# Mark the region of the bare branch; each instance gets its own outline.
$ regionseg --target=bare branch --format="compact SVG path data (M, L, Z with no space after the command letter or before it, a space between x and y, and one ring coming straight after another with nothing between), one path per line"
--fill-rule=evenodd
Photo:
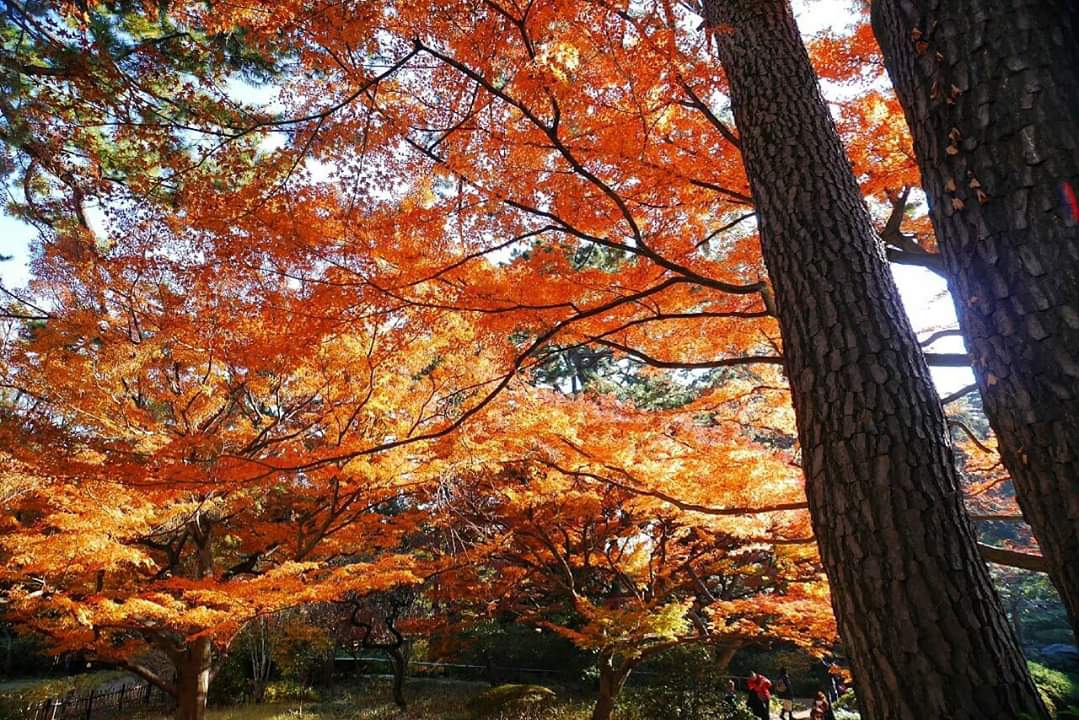
M940 399L943 406L956 401L979 390L976 384L970 384Z
M1047 573L1049 568L1047 562L1043 556L998 547L979 543L978 548L984 560L996 564L1043 573Z

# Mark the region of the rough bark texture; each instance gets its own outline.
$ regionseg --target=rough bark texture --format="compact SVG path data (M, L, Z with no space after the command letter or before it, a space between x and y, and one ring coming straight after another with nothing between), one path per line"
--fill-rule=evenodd
M1014 481L1019 501L1049 564L1049 574L1063 598L1074 631L1079 638L1079 201L1079 4L1071 0L875 0L874 27L910 127L935 228L988 418L998 438L1003 461Z
M925 718L960 720L1013 719L1023 714L1046 716L976 546L973 530L963 508L942 409L919 346L902 307L876 235L796 27L787 0L710 0L705 7L730 84L733 109L758 217L764 257L773 283L803 456L808 502L843 641L852 661L863 716L866 720Z

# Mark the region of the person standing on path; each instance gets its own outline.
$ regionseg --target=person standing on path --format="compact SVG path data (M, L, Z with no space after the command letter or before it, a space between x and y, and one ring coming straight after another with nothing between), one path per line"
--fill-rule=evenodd
M733 710L737 705L737 699L736 686L733 679L728 679L725 688L724 700L729 709Z
M750 708L754 715L763 720L770 720L770 702L772 682L762 674L755 673L755 671L751 673L747 686L750 691Z
M821 660L826 672L825 689L826 698L830 703L835 701L838 697L837 676L840 670L832 656L826 656Z
M761 705L759 697L756 691L759 676L755 671L751 671L748 679L746 685L748 692L746 700L748 708L753 716L759 718L761 717Z
M813 703L810 716L810 720L835 720L835 715L832 707L832 703L828 700L824 691L818 691Z
M787 669L783 666L780 670L775 686L775 690L782 703L782 707L779 716L779 720L794 720L794 695L792 683Z

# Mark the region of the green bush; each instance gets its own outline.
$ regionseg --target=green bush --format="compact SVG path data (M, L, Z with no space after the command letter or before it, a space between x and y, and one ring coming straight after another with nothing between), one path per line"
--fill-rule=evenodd
M848 710L856 713L858 709L856 696L854 690L849 690L837 698L837 699L833 704L833 709L838 710Z
M8 678L31 677L47 674L60 662L47 654L41 641L31 634L17 634L6 624L0 623L0 672L0 676Z
M223 659L219 669L209 688L209 703L214 706L223 705L231 705L246 700L250 692L251 686L249 663L247 656L242 653L231 653Z
M467 707L473 718L491 718L519 714L524 712L540 710L553 704L558 697L555 692L543 686L506 684L485 690L468 702Z
M418 647L413 657L484 666L489 663L495 668L493 682L516 683L534 681L568 683L586 678L595 661L594 655L576 648L570 641L552 632L509 621L488 620L477 624L470 629L456 635L451 640L443 638L430 642L425 656ZM558 672L538 674L532 673L516 673L512 668L549 668ZM477 672L471 671L464 675L469 679L477 679Z
M714 648L701 645L687 645L674 648L652 658L642 665L636 674L630 676L631 686L624 690L619 705L619 717L639 718L643 720L738 720L752 718L745 703L745 690L739 691L735 707L730 707L724 699L727 669L716 662Z
M304 683L293 680L278 680L267 683L265 690L264 703L274 703L293 700L300 700L312 702L320 702L322 694L319 690Z
M1031 674L1046 704L1050 709L1059 712L1068 711L1067 715L1059 715L1066 718L1074 713L1067 709L1079 706L1079 675L1054 670L1036 662L1028 662Z

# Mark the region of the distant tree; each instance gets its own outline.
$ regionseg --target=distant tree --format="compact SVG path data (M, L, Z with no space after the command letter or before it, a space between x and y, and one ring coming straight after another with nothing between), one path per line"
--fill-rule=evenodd
M532 466L506 470L484 482L465 484L452 506L456 521L468 528L470 542L459 550L462 560L441 576L441 592L475 604L473 611L482 615L494 608L569 639L578 647L595 653L599 684L593 719L608 720L628 676L641 662L672 647L694 642L723 646L726 659L746 640L771 633L811 645L830 642L834 636L821 574L811 550L740 537L723 529L723 524L589 479Z
M392 589L366 595L345 598L341 603L347 617L345 630L347 644L355 655L357 650L382 652L389 660L393 678L393 698L396 705L404 710L407 706L404 690L414 637L410 637L410 615L414 614L421 599L419 588L411 586L402 586Z

